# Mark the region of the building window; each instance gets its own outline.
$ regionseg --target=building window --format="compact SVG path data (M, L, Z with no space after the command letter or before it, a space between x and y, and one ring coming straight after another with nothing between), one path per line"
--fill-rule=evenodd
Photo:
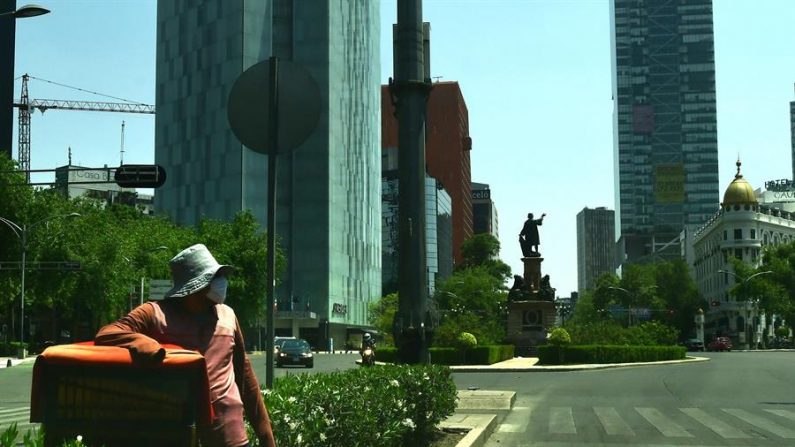
M756 230L754 229L750 229L750 239L756 239Z
M735 229L734 232L734 238L735 240L742 239L742 229Z
M735 257L740 260L742 260L742 249L738 249L740 248L736 249L735 250Z
M723 235L723 240L727 240L727 234L728 234L727 230L724 230Z

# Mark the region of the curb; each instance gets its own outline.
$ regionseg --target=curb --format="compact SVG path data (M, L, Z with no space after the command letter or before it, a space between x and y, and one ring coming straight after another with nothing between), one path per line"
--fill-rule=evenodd
M7 357L0 358L0 369L11 367L26 363L31 363L36 360L36 356L31 356L24 359L20 359ZM10 362L10 367L9 365Z
M568 365L535 366L521 367L505 367L483 366L451 366L452 372L566 372L595 370L636 367L662 365L681 364L710 361L708 357L689 357L684 360L677 360L650 362L626 363L602 364Z
M466 415L462 421L458 422L444 422L440 423L439 428L444 429L464 429L469 431L456 445L456 447L482 447L493 432L496 426L496 415L490 414L479 414L475 415Z

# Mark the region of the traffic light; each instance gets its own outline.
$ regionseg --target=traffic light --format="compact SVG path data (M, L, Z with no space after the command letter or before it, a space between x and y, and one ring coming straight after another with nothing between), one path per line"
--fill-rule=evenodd
M118 186L123 187L157 188L163 185L166 179L166 173L163 167L159 165L139 165L125 164L115 170L114 180Z

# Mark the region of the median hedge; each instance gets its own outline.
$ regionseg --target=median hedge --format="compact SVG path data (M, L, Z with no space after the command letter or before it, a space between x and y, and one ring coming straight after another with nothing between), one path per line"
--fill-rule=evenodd
M429 349L432 364L439 365L488 365L514 358L514 345L491 345L489 346L479 346L474 348L463 350L457 348L443 347L433 347ZM376 357L377 361L389 363L395 363L397 360L397 349L393 347L383 347L376 350Z
M618 345L577 345L561 346L545 345L539 347L539 364L549 365L562 364L591 364L614 363L629 363L684 359L686 354L686 348L679 346L646 346Z

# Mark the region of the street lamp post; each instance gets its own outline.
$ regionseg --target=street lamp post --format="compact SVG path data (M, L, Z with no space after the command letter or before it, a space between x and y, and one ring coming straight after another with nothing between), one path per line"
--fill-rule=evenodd
M0 0L0 137L0 152L6 152L9 158L12 159L13 127L14 64L15 54L15 35L16 19L32 17L49 13L48 9L35 5L26 5L16 9L16 0Z
M24 343L24 318L25 296L26 260L27 245L29 232L37 226L41 224L57 218L76 217L80 216L79 212L61 215L50 216L29 225L26 224L20 225L6 218L0 217L0 221L9 227L20 240L22 249L21 264L21 286L20 325L20 344Z
M749 323L752 307L753 306L757 306L757 315L758 313L758 300L752 301L748 294L747 286L750 280L758 276L772 273L772 271L766 271L758 272L745 278L742 277L731 271L725 270L719 270L718 273L724 273L732 275L740 284L740 289L742 292L742 301L746 301L745 312L746 315L744 332L748 341L749 347L752 345L751 340L751 324Z

